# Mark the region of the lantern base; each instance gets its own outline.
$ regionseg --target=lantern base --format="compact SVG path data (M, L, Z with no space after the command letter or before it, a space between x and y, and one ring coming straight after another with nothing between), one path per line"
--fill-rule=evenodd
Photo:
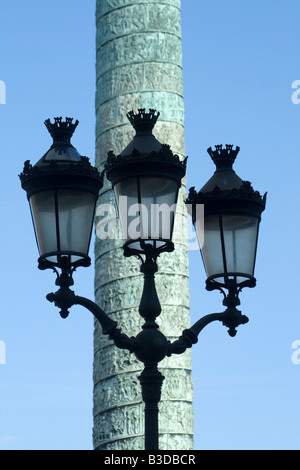
M224 296L223 305L224 305L230 308L234 308L239 305L240 305L239 294L244 287L248 287L252 288L256 286L256 280L253 276L241 273L227 273L226 275L222 274L218 274L213 276L208 277L206 281L206 290L210 291L217 290L221 291ZM215 279L224 278L224 282L220 282ZM223 290L225 289L229 292L227 293Z
M75 252L53 252L42 255L38 260L38 266L39 270L52 269L57 272L57 267L64 271L66 270L71 272L75 271L77 267L88 267L91 265L91 261L90 257L83 253Z
M169 240L162 239L148 240L137 239L128 241L123 245L124 255L126 257L135 256L139 256L144 255L154 260L156 260L159 255L164 252L173 252L175 248L173 242Z
M206 281L206 290L210 291L218 289L220 290L224 288L230 290L234 287L240 292L244 287L255 287L256 283L256 279L251 275L243 273L239 273L235 272L236 273L225 273L227 274L222 273L211 276L208 277Z

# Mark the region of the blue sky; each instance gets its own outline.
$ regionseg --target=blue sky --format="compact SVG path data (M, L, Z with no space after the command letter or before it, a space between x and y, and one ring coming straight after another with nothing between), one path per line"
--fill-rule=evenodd
M241 147L235 168L240 177L251 182L262 193L268 191L267 208L262 219L256 269L257 287L241 293L241 309L250 319L249 325L240 326L237 338L231 339L222 325L212 324L203 332L193 351L195 449L300 449L299 416L300 366L292 363L293 343L300 339L299 274L299 234L300 106L292 103L292 83L300 78L299 62L297 56L300 40L299 20L300 6L298 0L182 0L183 65L185 100L185 136L188 161L188 186L202 187L215 170L205 149L213 145L230 143ZM81 121L73 143L81 153L94 158L95 34L95 0L26 0L0 0L0 79L6 83L6 105L0 104L1 206L2 222L0 340L6 344L6 364L0 366L0 449L92 449L92 390L93 320L88 312L74 306L69 318L63 322L54 306L46 301L45 295L55 289L53 273L38 271L36 262L38 255L25 194L20 187L18 176L25 160L37 161L51 144L43 123L46 118L58 115L75 117ZM191 321L208 313L223 310L221 294L205 292L205 275L199 252L190 253ZM76 293L93 298L93 268L78 270L76 277Z

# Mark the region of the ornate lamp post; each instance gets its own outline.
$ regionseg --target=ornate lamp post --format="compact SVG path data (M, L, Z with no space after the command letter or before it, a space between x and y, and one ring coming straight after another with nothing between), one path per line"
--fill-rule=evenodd
M139 308L139 313L145 320L142 330L136 337L129 337L121 332L117 324L93 301L76 295L70 288L73 283L73 272L79 266L89 266L88 251L93 222L96 199L104 178L70 143L70 139L78 123L73 124L69 118L64 122L58 117L53 125L48 119L45 123L54 140L50 149L34 167L27 160L20 178L29 200L40 255L39 269L53 268L57 275L56 283L59 287L59 291L47 295L47 299L59 307L61 316L66 318L72 305L83 305L99 320L104 335L108 335L118 348L130 350L145 366L140 378L142 395L145 404L145 450L158 450L158 405L164 378L158 369L158 365L165 357L182 353L198 341L198 335L205 326L213 321L220 321L229 328L229 334L234 335L238 326L249 320L235 308L239 303L238 294L242 287L254 285L253 274L260 214L264 209L265 201L237 176L231 168L222 168L238 152L229 147L224 152L219 146L212 155L217 163L217 172L199 194L192 188L187 202L195 209L196 205L205 203L207 224L202 252L208 276L207 289L228 289L228 296L224 292L226 311L205 316L190 328L185 330L179 339L171 343L160 330L155 320L162 313L155 285L155 274L157 270L157 257L163 252L173 252L172 236L177 198L182 179L185 174L186 160L181 162L168 146L160 144L151 132L159 115L152 109L147 114L143 108L137 114L129 113L128 118L137 132L133 140L120 155L109 154L106 167L106 173L114 188L119 209L120 218L126 239L124 246L124 256L138 256L141 261L141 271L144 275L144 286ZM196 211L192 210L194 222L197 228ZM163 218L159 209L164 206ZM199 231L197 237L201 240L202 235Z

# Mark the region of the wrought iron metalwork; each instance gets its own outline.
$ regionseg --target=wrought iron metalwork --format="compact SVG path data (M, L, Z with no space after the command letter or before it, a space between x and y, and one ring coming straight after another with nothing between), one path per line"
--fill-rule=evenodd
M157 259L163 251L174 251L174 246L170 238L165 245L156 246L153 240L140 240L140 247L136 250L131 248L128 242L124 245L124 256L138 256L141 262L140 270L144 277L144 285L139 307L139 314L145 320L141 331L134 337L127 336L118 327L118 323L110 318L97 304L86 298L77 295L69 288L74 284L73 274L77 267L90 265L88 256L74 260L73 254L66 251L55 253L57 260L56 264L43 256L39 264L40 269L53 269L57 276L56 284L59 288L56 293L47 294L47 300L54 303L60 310L62 318L68 318L70 308L74 305L81 305L90 311L101 325L103 334L108 336L119 349L124 349L135 355L138 360L143 363L144 369L139 378L142 389L142 395L145 405L145 450L158 450L159 446L158 404L161 398L161 390L164 378L158 367L162 360L174 354L181 354L198 342L199 333L210 323L219 321L228 328L229 336L235 336L237 327L247 323L249 319L236 308L240 304L239 293L244 286L253 287L256 280L251 276L243 282L237 282L238 272L234 276L222 273L226 280L224 286L213 278L208 279L207 290L220 289L224 295L223 303L226 308L224 312L206 315L194 324L191 328L185 329L177 340L171 342L160 329L156 321L161 313L161 306L156 290L155 275L158 270ZM72 129L70 119L63 125L58 118L52 126L46 121L54 135L54 143L49 152L57 150L57 144L64 154L71 145L71 157L76 161L69 164L49 161L45 164L45 156L33 168L27 161L21 177L22 185L30 198L37 187L41 192L44 183L47 189L55 187L55 183L63 186L63 179L56 179L62 171L69 187L73 178L79 186L87 189L87 176L94 185L92 191L98 192L102 184L102 178L85 159L75 154L69 140ZM226 189L214 187L213 191L203 191L198 193L192 188L188 201L193 205L205 202L209 214L219 213L221 209L232 213L236 211L249 213L258 219L265 206L265 198L260 197L247 182L242 182L236 190L230 186ZM150 152L146 152L150 161L135 163L133 173L155 175L162 170L166 177L171 175L179 185L185 171L185 164L172 155L160 163L156 151L150 148ZM129 175L137 155L134 151L134 144L130 143L123 153L121 161L117 156L114 162L112 155L107 167L108 174L117 180L122 175ZM158 116L153 109L146 115L144 110L140 110L138 116L130 112L129 117L137 126L137 133L142 140L144 136L157 147L157 142L151 134L152 128ZM225 151L220 147L211 153L220 169L226 170L231 179L231 183L241 180L236 176L231 167L238 150L234 151L228 146ZM144 144L140 139L138 146L142 148ZM219 173L214 180L221 178ZM124 163L123 157L128 161Z
M68 316L70 308L74 305L80 305L88 309L100 323L103 334L109 337L119 349L125 349L134 354L144 365L144 369L139 378L142 389L142 395L145 406L145 450L159 450L159 410L158 406L161 398L161 389L164 378L158 368L160 362L166 357L175 354L181 354L198 342L198 335L207 325L215 321L219 321L229 328L229 336L235 336L237 327L248 322L248 318L235 308L239 301L234 292L226 297L227 309L222 313L216 313L207 315L194 324L191 328L184 330L181 337L172 344L159 329L156 320L161 312L161 306L157 295L155 283L155 274L158 270L156 260L149 253L142 262L140 269L144 276L144 286L139 308L139 313L145 320L142 330L136 337L128 337L118 328L118 324L114 321L96 304L90 300L76 295L70 288L73 283L72 274L73 270L65 258L66 264L61 274L57 277L56 284L60 287L58 291L47 295L47 300L54 303L60 310L60 314L64 319Z

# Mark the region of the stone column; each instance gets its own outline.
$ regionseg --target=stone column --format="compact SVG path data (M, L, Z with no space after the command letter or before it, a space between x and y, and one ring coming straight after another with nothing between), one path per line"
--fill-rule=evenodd
M134 132L126 117L128 111L143 108L154 108L162 113L153 133L158 140L171 146L172 151L184 158L184 117L181 38L180 0L97 0L97 82L96 105L96 161L98 168L102 170L109 150L120 153L133 138ZM94 346L94 448L100 450L143 450L144 418L140 384L138 378L143 367L134 356L118 349L102 336L100 328L95 323ZM123 258L122 240L102 239L96 237L95 252L95 292L96 302L117 321L127 335L134 336L139 332L142 323L138 311L142 290L142 276L139 270L140 261L133 257ZM184 212L185 186L179 195L178 212L176 216L175 253L165 254L158 260L159 272L156 276L157 288L162 308L162 314L158 320L161 330L172 340L177 339L181 332L190 325L187 238L186 218ZM181 356L174 356L161 363L160 370L165 376L160 407L160 449L186 450L193 449L193 427L191 361L191 352L187 351ZM107 180L100 195L98 208L105 203L115 204L114 195ZM95 223L99 227L99 216Z

